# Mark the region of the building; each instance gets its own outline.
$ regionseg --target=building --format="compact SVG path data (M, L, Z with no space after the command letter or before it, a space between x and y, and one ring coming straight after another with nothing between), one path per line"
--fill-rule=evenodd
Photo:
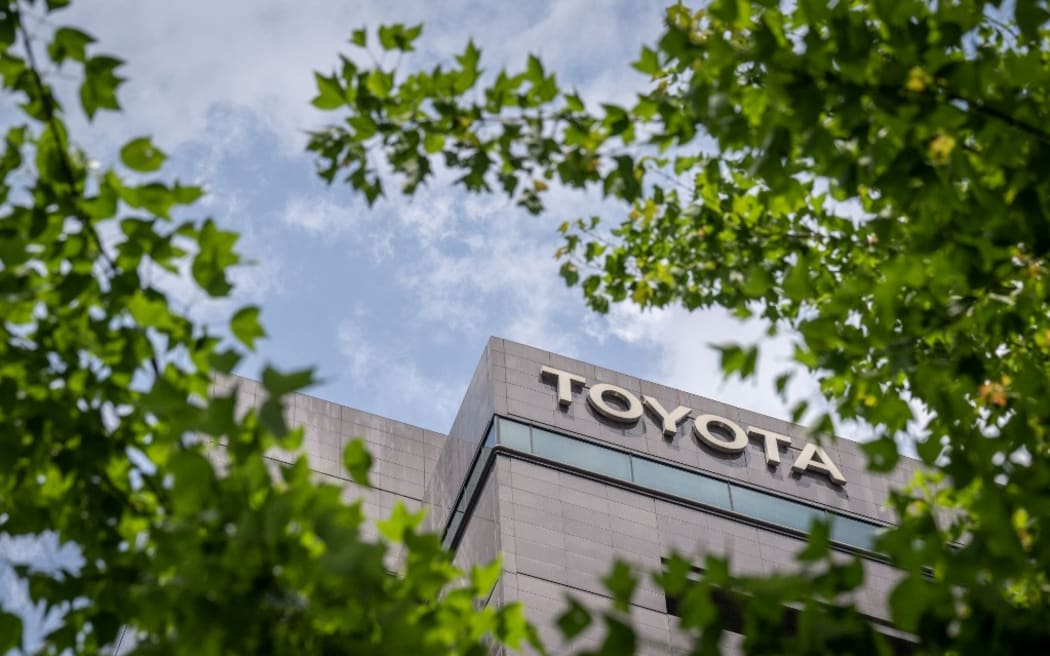
M520 599L556 654L559 637L553 623L568 592L595 606L605 603L602 581L616 556L654 571L668 552L731 554L733 567L740 573L761 573L790 566L814 517L829 517L835 549L866 556L867 581L856 602L874 621L887 620L886 597L896 575L869 551L874 534L894 519L883 507L891 488L906 483L916 463L907 461L890 476L868 475L858 445L845 440L817 446L803 427L507 340L490 338L447 436L305 395L293 397L289 421L306 427L304 448L318 474L345 486L347 497L364 497L367 514L383 518L398 500L412 509L426 507L431 528L441 532L462 567L503 556L503 574L489 602L498 604ZM635 595L632 613L646 654L668 654L686 646L662 592L645 581ZM348 440L363 436L373 455L372 490L355 486L342 471L341 452ZM240 403L255 404L258 386L238 378L222 384L241 387Z

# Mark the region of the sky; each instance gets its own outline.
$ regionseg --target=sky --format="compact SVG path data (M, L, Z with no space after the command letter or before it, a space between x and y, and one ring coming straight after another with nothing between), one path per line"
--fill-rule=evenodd
M472 37L481 49L483 68L522 67L527 54L538 54L564 85L575 87L588 103L627 102L649 82L629 66L643 44L654 42L661 28L662 4L640 0L451 0L319 1L84 0L33 29L43 34L56 25L74 24L99 39L94 49L125 59L122 114L103 114L90 124L75 110L68 116L74 138L104 168L116 162L121 143L145 134L170 155L166 174L204 185L208 193L196 211L241 234L241 252L253 265L237 269L235 295L220 302L207 301L181 280L164 282L191 316L218 328L234 309L248 303L260 305L268 335L239 373L255 378L264 362L287 368L316 367L321 381L309 394L442 432L447 431L489 335L500 336L778 417L790 414L773 390L772 379L788 366L789 341L763 339L763 325L737 322L721 310L641 312L631 306L617 306L605 317L586 309L579 289L564 287L553 254L561 242L556 227L564 220L598 213L615 222L625 210L593 195L553 189L545 215L532 217L499 196L471 196L438 179L410 199L393 194L370 208L348 188L322 184L304 150L307 131L339 118L312 109L313 71L330 72L354 28L396 22L425 24L417 53L401 62L407 67L450 63ZM764 342L757 383L723 382L712 344ZM0 600L26 609L32 645L58 617L30 604L23 585L0 566ZM0 556L47 567L76 557L49 541L14 542L1 535ZM793 391L794 398L810 397L814 383L803 379Z
M656 40L661 27L661 4L637 0L534 2L473 1L301 2L251 1L161 3L126 0L92 0L61 16L99 38L96 48L126 59L122 114L103 116L91 124L72 116L80 142L104 167L115 160L121 142L148 133L170 156L168 173L204 185L209 193L199 210L242 234L241 251L254 265L236 271L237 290L227 302L208 302L176 283L177 297L194 316L216 326L240 304L259 304L268 335L239 373L256 377L263 361L287 368L315 366L322 382L309 392L333 401L446 432L489 335L501 336L780 417L789 414L769 383L786 366L787 342L767 343L758 384L722 383L712 343L760 340L763 326L739 323L721 311L686 312L680 309L646 313L623 305L602 318L586 308L579 289L566 288L557 273L558 226L563 220L600 213L615 221L625 211L591 194L554 190L544 215L533 218L502 197L469 195L439 179L410 199L393 193L370 208L347 187L324 185L313 172L313 160L304 150L307 131L339 117L312 109L313 71L331 71L353 28L396 22L425 24L418 52L400 62L406 68L450 62L472 37L481 49L485 71L522 66L528 53L539 55L564 85L576 87L588 102L628 102L649 80L629 67L643 44Z

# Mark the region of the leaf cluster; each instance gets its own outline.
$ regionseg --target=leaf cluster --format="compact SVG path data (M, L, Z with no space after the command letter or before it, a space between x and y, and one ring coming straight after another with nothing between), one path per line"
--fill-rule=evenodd
M835 3L716 0L696 11L678 3L667 10L665 28L633 66L652 81L630 106L588 106L532 57L521 71L482 76L473 44L451 66L411 72L345 63L319 106L341 112L340 122L313 135L310 144L326 180L342 175L373 202L385 188L375 157L387 163L410 194L441 166L459 175L456 182L471 191L503 193L537 213L550 184L593 189L623 203L618 215L563 222L562 275L600 313L619 301L645 308L722 306L792 336L797 363L813 372L831 409L816 428L831 434L839 420L861 420L874 428L877 438L864 446L871 471L889 471L899 459L897 438L918 433L917 452L932 477L893 495L901 526L886 533L878 548L903 574L888 600L894 623L915 635L922 653L1015 652L1048 641L1050 504L1050 412L1045 401L1050 395L1050 181L1050 34L1047 4L1026 0L1005 4L971 0L943 2L856 0ZM857 651L871 633L825 591L791 598L823 628L806 647L775 631L749 646L756 651L836 651L839 639L854 636ZM750 595L744 624L760 629L763 597L787 601L760 580L734 583L733 590ZM758 355L752 347L728 345L722 349L724 372L752 376ZM863 577L850 576L842 591L860 586ZM695 622L710 633L707 608Z
M65 121L65 108L44 72L56 68L79 81L78 106L88 118L119 109L120 59L95 52L94 38L75 27L50 27L66 2L0 2L0 78L8 112L0 150L0 431L0 531L12 536L37 536L50 531L79 552L83 564L52 572L21 565L16 573L28 582L31 600L62 619L40 650L44 653L111 653L123 625L130 636L121 653L249 654L290 653L481 654L495 640L535 641L518 606L483 608L500 566L477 567L465 580L435 536L419 530L420 517L395 508L379 541L364 538L362 503L344 501L344 488L315 481L304 455L282 469L265 456L273 448L295 453L303 432L287 425L283 411L290 395L313 382L311 371L262 371L263 398L255 405L215 382L229 375L264 332L257 307L240 308L218 329L196 322L155 280L157 270L182 277L212 299L231 294L230 269L239 264L236 234L194 214L203 190L164 178L165 154L147 137L132 138L119 151L119 162L102 167L76 146ZM0 611L0 653L24 648L22 620L7 607ZM359 441L347 447L346 468L364 485L370 460ZM412 34L386 32L384 43L403 46Z

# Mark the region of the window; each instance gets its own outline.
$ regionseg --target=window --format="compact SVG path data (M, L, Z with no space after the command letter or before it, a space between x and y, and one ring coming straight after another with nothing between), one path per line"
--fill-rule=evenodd
M730 509L729 486L723 481L710 478L678 468L642 458L632 457L633 465L634 481L640 485L677 496L726 509Z
M628 454L599 446L595 444L569 438L544 430L532 428L533 453L552 460L619 479L631 481L631 463Z
M874 550L874 541L881 527L855 519L833 513L829 513L831 520L831 539L837 542L857 546L869 550Z
M528 452L532 452L530 437L530 427L525 425L503 419L499 419L499 444L515 449Z
M731 485L732 507L735 512L768 522L802 531L808 532L814 520L826 520L826 514L824 510L739 486Z
M496 442L496 426L493 422L485 439L479 447L466 478L464 486L460 493L453 511L446 526L442 541L445 548L451 548L458 540L459 529L465 518L466 512L474 497L483 475L486 470L492 448Z
M475 459L446 532L446 544L453 542L486 468L491 448L495 443L508 448L529 453L582 470L633 483L649 489L716 508L730 510L740 515L801 532L808 532L814 520L831 520L831 539L840 544L871 550L880 525L845 516L822 508L759 491L707 475L609 447L498 417L498 436L491 430Z

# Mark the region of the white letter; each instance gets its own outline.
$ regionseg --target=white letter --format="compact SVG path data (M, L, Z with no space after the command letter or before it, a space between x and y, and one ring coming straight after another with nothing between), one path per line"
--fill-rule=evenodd
M647 395L643 395L642 400L645 405L658 416L662 423L662 430L664 435L668 437L673 437L677 432L677 424L687 417L691 409L684 406L679 406L669 413L667 411L658 400Z
M739 426L730 420L710 414L704 414L694 419L693 430L697 437L714 449L727 453L738 453L743 451L749 442L747 436ZM716 437L710 430L710 425L719 426L733 434L733 441L726 441L720 437Z
M581 386L585 385L586 381L584 377L550 367L546 366L541 366L541 376L546 375L555 377L557 381L558 402L562 406L567 406L571 404L572 400L571 384L575 383Z
M780 461L779 447L780 443L791 446L791 438L787 436L762 429L749 426L747 431L749 435L761 437L764 439L764 445L765 461L768 466L774 466L779 465Z
M608 384L602 383L591 386L587 399L590 405L600 414L610 419L624 423L631 423L636 421L641 417L643 410L641 403L634 395L622 388ZM617 397L627 406L627 410L622 410L607 403L603 397L607 394Z
M842 486L847 481L825 451L814 443L807 443L792 466L792 470L800 473L808 470L826 474L832 483Z

